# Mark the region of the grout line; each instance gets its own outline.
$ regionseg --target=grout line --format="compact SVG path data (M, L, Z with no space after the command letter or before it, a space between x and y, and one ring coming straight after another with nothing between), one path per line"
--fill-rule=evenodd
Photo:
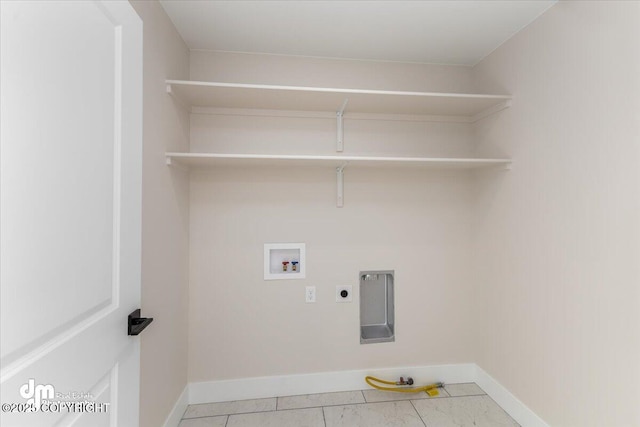
M307 410L320 408L322 412L324 427L327 427L326 421L325 408L330 407L341 407L361 405L372 405L386 403L395 403L409 401L422 423L426 427L425 421L422 418L416 408L414 401L429 400L438 400L431 398L427 398L425 399L417 399L397 400L374 402L370 402L343 404L327 405L316 407L312 407L272 410L263 411L243 412L241 413L216 415L188 418L182 420L198 419L211 418L215 417L226 416L225 427L228 425L231 416L238 416L252 414L259 414L272 413L286 411ZM510 414L509 414L487 394L482 395L454 396L449 396L448 398L480 397L485 396L492 400L511 420L521 427L513 418Z
M282 396L279 396L280 398L293 397L307 396L318 395L327 395L345 393L354 393L359 391L363 391L358 389L359 390L350 390L340 391L326 392L314 393L298 394ZM245 399L248 400L253 400L251 399Z
M215 415L201 416L188 418L184 418L179 421L186 421L199 419L212 418L216 418L227 417L227 422L229 417L232 415L242 415L246 413L239 413L237 414L225 414ZM253 413L257 413L272 412L274 411L262 411L258 412L250 412Z
M370 402L356 403L339 404L331 405L327 405L323 406L323 408L346 406L367 405L372 405L382 403L394 403L399 402L410 401L410 399L405 399L407 400L395 400ZM430 400L428 399L415 399L418 400ZM302 409L304 408L299 408Z
M414 399L416 398L407 397L407 399L384 400L378 401L367 401L364 390L352 390L361 392L364 402L342 403L313 406L308 406L282 409L278 409L278 403L279 397L276 397L276 409L263 410L259 411L241 412L226 414L209 415L196 417L184 418L183 416L182 420L206 418L225 416L229 417L233 415L237 415L261 413L281 411L287 411L309 409L322 408L324 413L324 407L331 407L372 404L381 403L390 403L403 401L422 400L431 400L457 398L469 397L488 396L486 393L481 394L477 394L457 396L453 396L448 393L439 397L429 397ZM282 397L305 396L307 395L292 395L290 396L284 396ZM202 404L195 404L198 405L206 405L210 403L204 403ZM214 402L217 403L227 403L225 402ZM254 400L252 399L244 399L247 400ZM239 402L237 401L229 401L232 402Z
M199 419L226 416L225 427L227 426L231 416L237 416L251 414L259 414L272 413L286 411L291 411L313 409L320 408L322 412L324 426L327 427L325 412L325 408L332 407L364 405L372 405L386 403L393 403L409 401L422 423L426 427L426 424L415 407L414 401L429 400L434 400L451 398L480 397L485 396L495 403L511 420L521 427L513 418L509 413L508 413L490 396L486 394L480 395L450 396L445 396L438 398L410 399L402 400L394 400L374 402L370 402L366 401L361 403L353 403L329 405L310 407L260 411L244 412L229 414L222 414L188 418L184 418L180 421L184 420ZM360 390L362 394L364 399L363 390Z
M469 397L480 396L484 396L488 394L484 393L482 394L469 394L454 396L449 396L452 397Z
M191 419L207 418L223 416L227 416L249 414L282 411L288 411L308 409L344 406L359 405L383 403L389 403L414 400L418 401L423 400L433 400L455 398L471 397L486 396L486 393L481 395L448 396L442 396L438 398L428 397L424 398L412 399L413 398L391 400L371 401L358 402L350 403L342 403L312 406L299 407L293 408L279 409L265 410L261 411L241 412L229 414L224 414L200 416L196 417L182 418L186 420Z
M307 396L319 394L326 394L349 393L355 393L360 392L363 402L349 402L330 404L319 404L311 406L306 406L290 408L286 408L289 410L300 409L324 407L343 406L347 405L367 403L366 399L363 394L361 390L350 390L348 391L335 392L323 393L317 393L300 395L282 396L284 397L288 397ZM283 409L275 409L278 410L285 410ZM279 403L279 397L278 400Z
M483 395L487 397L496 404L512 421L516 423L517 426L521 427L519 423L500 405L490 396L487 394Z
M184 420L198 419L218 417L227 416L227 417L239 415L254 414L278 412L289 411L301 410L321 408L323 407L305 407L303 408L281 409L277 411L272 409L272 410L257 411L247 412L242 412L230 414L223 414L213 415L201 416L183 419ZM329 405L332 406L347 406L345 405Z
M223 416L228 415L226 416L250 413L271 412L275 411L272 408L267 410L257 411L243 412L227 413L223 413L215 415L210 415L200 416L194 417L184 418L184 413L182 419L208 418L212 417ZM188 405L186 412L189 407L193 406L212 405L224 403L230 403L247 401L252 400L259 400L276 399L276 411L277 409L277 398L260 398L258 399L249 399L237 400L222 402L218 402L202 403L198 404Z
M321 408L328 407L343 406L359 404L363 404L370 403L370 402L363 401L365 402L349 402L343 403L329 404L321 405L309 406L290 408L284 409L280 409L280 411L285 410L309 409L314 408ZM373 402L376 403L378 402Z
M487 394L477 383L473 382L469 382L465 383L454 383L449 385L456 385L473 384L478 387L481 391L481 393L473 394L466 394L454 396L450 394L448 390L446 390L447 384L445 384L443 389L448 393L450 397L459 397L474 396L478 396L487 395Z
M181 420L185 419L184 417L188 410L191 405L187 405L187 406L183 412L183 414L180 419Z
M227 426L231 416L237 416L255 414L261 414L281 412L290 411L311 409L315 409L320 408L323 416L323 420L325 427L326 427L326 422L324 418L324 407L314 407L312 408L303 408L289 409L285 409L278 411L274 410L249 412L224 415L207 416L190 418L181 420L182 421L186 421L194 419L201 419L218 417L222 416L226 416L227 418L225 422L225 427Z
M406 399L402 399L374 401L367 401L365 396L365 403L376 403L391 402L409 400L430 400L448 398L463 397L465 396L451 396L443 387L442 391L447 394L441 394L441 396L439 397L433 397L429 396L424 398L413 398L409 397ZM421 392L417 392L419 393L415 393L415 395L423 393ZM405 394L409 395L411 394L407 393ZM363 395L364 397L364 392Z
M425 427L426 427L426 424L417 410L414 403L410 399L410 402L414 410Z

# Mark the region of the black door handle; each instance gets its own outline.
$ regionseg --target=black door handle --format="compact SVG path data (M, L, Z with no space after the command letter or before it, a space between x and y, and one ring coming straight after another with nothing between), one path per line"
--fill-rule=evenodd
M139 335L153 320L153 318L145 318L141 317L141 309L137 309L128 315L128 335Z

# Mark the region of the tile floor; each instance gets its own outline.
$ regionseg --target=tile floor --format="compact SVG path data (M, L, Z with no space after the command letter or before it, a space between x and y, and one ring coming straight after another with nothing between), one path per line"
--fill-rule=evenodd
M179 427L389 427L518 427L519 425L478 386L474 383L445 385L439 397L429 397L425 392L416 394L385 392L372 389L355 391L305 395L227 402L191 405L187 408Z

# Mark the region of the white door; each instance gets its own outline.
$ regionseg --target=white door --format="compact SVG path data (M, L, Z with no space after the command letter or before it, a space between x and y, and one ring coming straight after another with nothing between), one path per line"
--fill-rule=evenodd
M139 337L127 336L127 315L140 306L140 280L142 91L142 22L127 1L1 1L0 5L1 25L0 235L1 305L1 423L2 427L67 425L82 426L138 426L139 378Z

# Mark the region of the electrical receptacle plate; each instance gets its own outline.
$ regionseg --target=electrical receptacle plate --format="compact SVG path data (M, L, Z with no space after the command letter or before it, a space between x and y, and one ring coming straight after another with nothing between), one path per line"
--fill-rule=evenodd
M305 302L308 303L315 303L316 301L316 287L314 286L306 286L305 289Z

